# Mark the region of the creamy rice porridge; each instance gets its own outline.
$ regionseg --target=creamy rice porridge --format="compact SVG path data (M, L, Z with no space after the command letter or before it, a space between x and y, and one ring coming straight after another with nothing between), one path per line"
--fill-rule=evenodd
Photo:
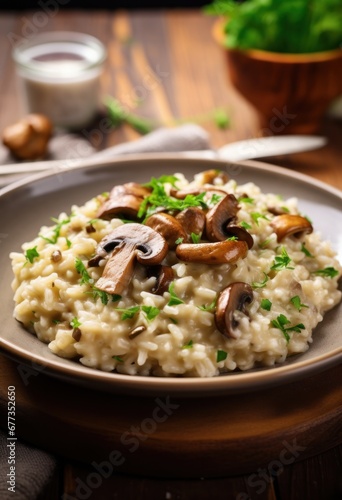
M189 181L181 174L163 176L144 185L129 183L114 187L111 192L96 196L82 206L72 206L70 212L60 214L51 226L43 226L36 238L22 245L22 253L11 253L14 276L13 287L15 304L14 317L48 346L56 355L77 360L84 365L106 371L135 375L210 377L234 370L247 370L257 366L272 366L285 360L288 355L305 352L314 340L314 328L323 318L324 313L338 304L341 299L338 283L342 269L331 246L314 231L314 221L299 213L295 197L285 200L276 194L264 193L252 182L240 186L220 171L205 171Z

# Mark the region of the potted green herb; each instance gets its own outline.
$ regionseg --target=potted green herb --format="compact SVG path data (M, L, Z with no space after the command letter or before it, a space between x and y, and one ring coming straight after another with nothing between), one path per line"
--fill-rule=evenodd
M262 125L275 133L308 133L316 131L323 115L332 100L342 94L342 0L248 0L238 3L232 0L216 0L206 8L206 12L221 16L214 26L214 35L216 39L225 50L231 80L234 85L259 111Z

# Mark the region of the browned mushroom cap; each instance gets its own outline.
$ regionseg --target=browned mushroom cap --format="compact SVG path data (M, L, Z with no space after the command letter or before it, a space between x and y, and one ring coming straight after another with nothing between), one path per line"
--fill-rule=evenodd
M123 225L117 228L100 242L97 248L96 257L106 258L110 254L105 266L102 276L96 283L97 288L110 294L121 294L128 285L132 277L136 260L143 265L155 265L161 263L168 251L168 245L162 236L152 229L140 224L132 223Z
M176 256L182 261L199 263L216 264L228 263L233 264L239 260L246 257L248 249L247 242L237 240L233 241L228 240L224 241L211 243L187 244L187 243L178 245L176 249Z
M245 314L245 306L253 301L253 292L251 286L243 282L234 282L220 292L217 302L215 314L215 321L217 329L224 335L230 338L236 338L234 331L238 325L238 321L234 317L234 313L237 309Z
M183 228L188 237L184 242L188 241L192 232L197 235L201 235L205 229L205 225L206 219L204 211L198 207L190 207L183 210L177 214L176 218L179 222Z
M174 273L172 267L164 265L159 265L155 266L149 266L147 269L147 274L149 277L156 276L156 285L152 288L151 292L154 294L161 295L168 290L170 284L174 279Z
M168 244L170 249L172 249L176 246L176 242L179 238L186 239L187 235L180 222L174 217L164 212L159 212L161 213L156 213L147 218L144 223L156 231L161 234Z
M236 220L236 215L239 209L238 201L233 194L228 194L223 198L212 208L207 212L206 217L206 235L209 241L222 241L227 239L227 233L225 229L228 224Z
M270 224L274 230L277 235L277 239L279 243L284 237L290 236L295 236L299 238L305 234L310 234L313 230L311 223L305 218L301 216L297 215L288 214L284 214L275 217Z
M144 198L150 194L150 189L133 182L115 186L112 190L108 199L100 208L97 214L97 218L110 219L119 215L129 217L134 219L136 218L141 204Z

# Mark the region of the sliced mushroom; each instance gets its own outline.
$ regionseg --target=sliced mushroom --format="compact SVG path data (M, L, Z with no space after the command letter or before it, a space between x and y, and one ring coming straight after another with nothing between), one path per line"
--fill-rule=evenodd
M187 244L187 243L178 245L176 249L176 256L182 261L199 263L216 264L228 263L233 264L237 262L238 260L246 257L248 249L247 243L245 241L231 240L225 240L227 241L193 244Z
M192 232L197 235L204 233L206 219L204 211L198 207L190 207L183 210L177 214L175 218L178 220L188 237L187 240L189 240Z
M246 305L251 303L253 300L253 292L251 286L243 282L234 282L220 292L217 302L215 314L215 323L218 330L224 335L229 338L236 338L234 331L238 325L238 321L233 317L236 310L240 311L246 315Z
M174 217L164 212L159 212L161 213L156 213L149 217L145 221L145 225L150 227L156 231L161 234L168 244L170 249L176 248L176 241L180 238L187 240L187 234L183 228L181 222Z
M97 288L110 294L121 294L128 285L131 280L133 274L136 261L144 265L155 265L161 263L168 251L168 246L164 238L158 233L149 227L136 223L132 223L121 226L117 228L100 242L97 248L95 258L108 258L102 276L96 283Z
M213 184L216 180L220 180L221 183L224 184L228 182L229 178L227 174L220 170L212 169L208 170L207 170L195 175L194 179L198 182L202 184Z
M213 187L192 187L184 189L177 190L176 188L171 188L170 193L170 195L178 199L183 199L187 197L185 196L192 195L197 195L204 192L205 193L210 193L210 195L214 194L215 193L220 194L224 196L227 194L225 190L218 188L220 187L211 186Z
M237 213L239 209L238 201L233 194L228 194L223 198L212 208L206 213L206 235L209 241L222 241L228 238L227 237L226 226L231 222L235 222Z
M254 243L254 241L252 235L245 229L239 226L228 224L225 228L224 230L226 234L226 238L229 237L235 237L239 240L241 241L245 241L247 244L249 249L253 247Z
M312 233L313 229L312 225L307 219L303 217L298 215L287 214L283 214L277 216L272 220L270 224L274 230L277 235L277 239L279 243L284 237L290 236L294 236L298 238L302 237L304 234L308 234Z
M150 189L136 183L131 182L126 184L115 186L112 190L109 197L100 208L97 214L97 218L110 219L119 215L136 219L141 204L144 198L150 194Z
M174 273L172 267L164 265L159 265L155 266L151 266L147 268L147 274L149 277L156 276L156 285L152 288L151 292L157 295L161 295L168 290L170 284L174 279Z

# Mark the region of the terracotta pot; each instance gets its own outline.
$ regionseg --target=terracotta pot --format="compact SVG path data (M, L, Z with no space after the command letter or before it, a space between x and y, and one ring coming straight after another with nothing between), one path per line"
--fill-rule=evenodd
M214 24L213 34L216 40L225 50L230 80L237 89L257 110L260 116L260 122L264 134L300 133L307 134L316 132L320 127L322 118L331 101L342 94L342 49L331 51L307 54L292 54L276 53L258 50L237 50L227 49L224 45L224 21L220 20Z

